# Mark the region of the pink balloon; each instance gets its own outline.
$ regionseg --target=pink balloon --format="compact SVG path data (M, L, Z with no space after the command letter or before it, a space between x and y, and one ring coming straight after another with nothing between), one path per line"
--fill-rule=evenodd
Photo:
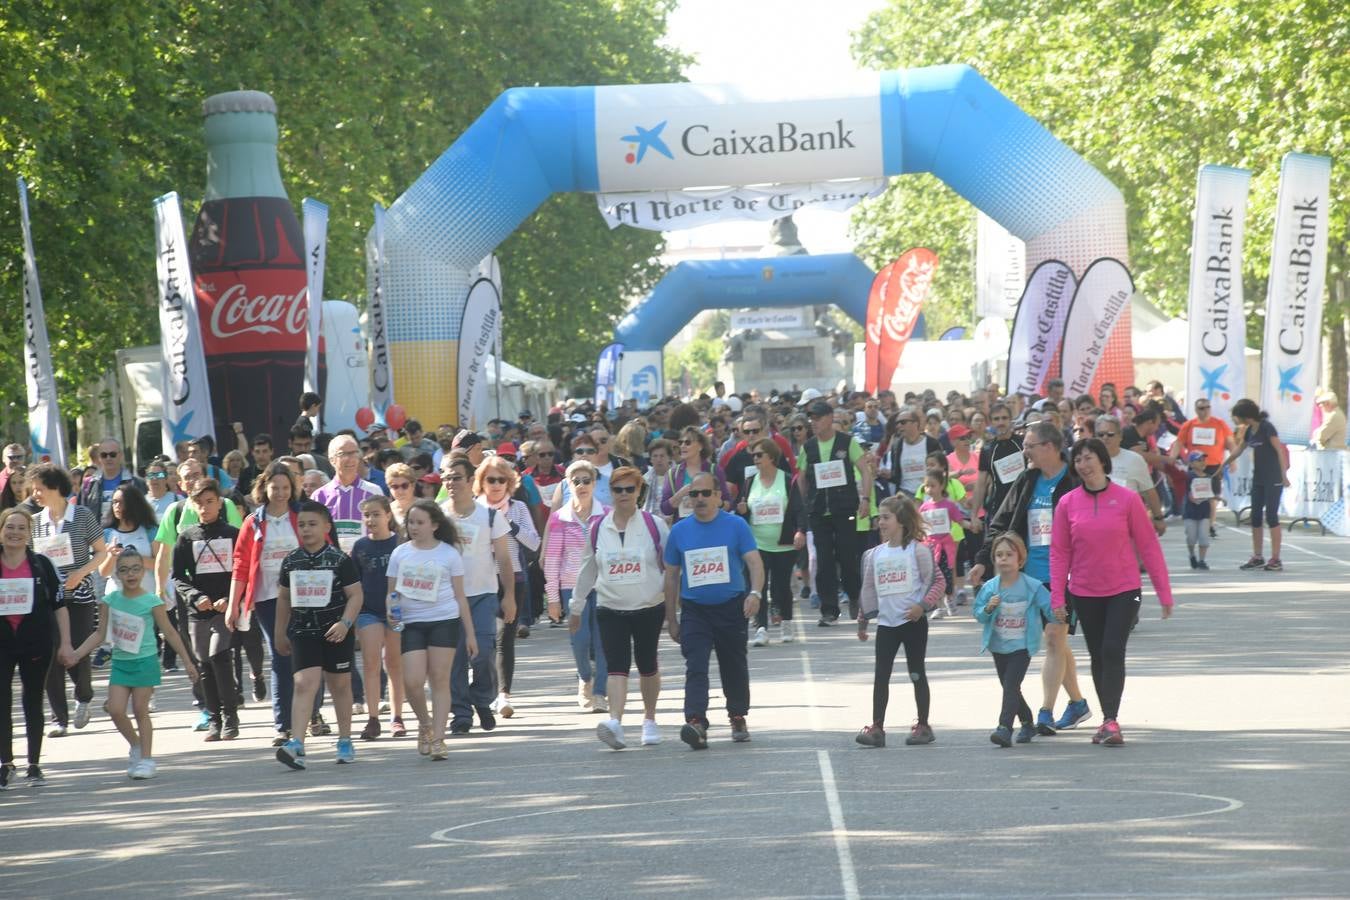
M385 421L389 428L396 430L402 429L408 418L405 410L401 405L395 404L389 407L385 413Z
M363 430L369 430L375 421L375 415L373 410L368 407L362 407L355 412L355 421L359 428Z

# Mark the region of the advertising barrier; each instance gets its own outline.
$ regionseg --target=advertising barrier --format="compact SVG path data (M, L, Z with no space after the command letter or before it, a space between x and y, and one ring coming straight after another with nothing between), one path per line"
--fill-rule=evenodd
M1350 483L1350 450L1316 450L1299 447L1289 447L1290 461L1288 476L1291 485L1283 491L1280 512L1283 520L1309 519L1320 523L1328 532L1342 536L1350 536L1350 520L1345 509L1345 486ZM1249 453L1239 458L1236 472L1225 473L1224 502L1235 514L1247 510L1250 504L1252 461ZM1245 525L1249 521L1244 514L1242 521Z

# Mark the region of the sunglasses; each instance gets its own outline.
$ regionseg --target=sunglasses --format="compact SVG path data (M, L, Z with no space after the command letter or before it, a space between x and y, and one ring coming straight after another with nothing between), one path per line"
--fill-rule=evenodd
M573 485L578 487L591 485L593 483L593 479L589 478L575 478L570 481Z
M146 477L150 480L162 480L167 479L167 473L160 472L158 473L147 473Z
M441 478L442 482L449 483L463 483L467 481L466 475L458 474L453 474L451 475L443 475Z
M413 486L409 483L397 483L389 482L388 487L392 490L402 490L409 489Z
M489 476L484 479L487 484L498 485L503 485L508 483L508 479L498 476Z
M751 454L753 459L758 459L763 458L766 454L761 451L759 452L755 452Z
M598 452L596 448L588 447L573 448L573 455L592 455Z
M101 459L112 459L116 458L120 455L120 451L106 451L98 453Z
M1197 405L1195 408L1199 411L1206 411L1212 408L1208 405Z
M714 492L713 489L695 489L689 491L689 496L697 498L703 497L701 498L711 497Z
M535 454L541 458L552 458L556 455L554 451L542 451Z
M791 430L796 431L805 431L807 426L802 425L793 425Z
M621 486L611 485L611 492L615 494L626 494L635 493L638 489L638 485L623 485Z
M757 428L742 428L742 433L749 435L756 435L761 433L763 429Z
M697 443L696 441L689 439L681 439L679 442L681 446L691 446Z

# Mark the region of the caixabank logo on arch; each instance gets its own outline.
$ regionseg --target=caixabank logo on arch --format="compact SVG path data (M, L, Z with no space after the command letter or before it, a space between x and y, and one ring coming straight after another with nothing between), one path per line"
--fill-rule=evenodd
M875 177L884 174L879 80L873 75L842 91L826 96L785 99L737 86L675 84L597 87L596 92L596 155L600 191L647 191L716 186L819 181L858 177Z

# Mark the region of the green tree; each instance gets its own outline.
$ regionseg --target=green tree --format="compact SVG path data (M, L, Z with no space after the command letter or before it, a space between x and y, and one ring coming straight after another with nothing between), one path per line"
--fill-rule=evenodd
M1196 173L1202 162L1235 165L1254 171L1243 279L1251 340L1260 345L1279 161L1287 151L1304 151L1344 160L1350 102L1350 16L1336 0L1209 0L1181 5L1154 0L1113 0L1092 4L1045 0L1011 4L921 0L892 4L872 15L855 38L854 55L869 68L902 68L966 62L1114 181L1126 196L1132 269L1139 291L1170 314L1185 312ZM943 259L935 290L936 319L969 321L974 220L970 205L931 177L899 179L888 193L857 213L853 226L865 253L879 266L914 243L932 247ZM1344 389L1344 321L1350 296L1346 280L1350 249L1350 185L1341 166L1333 168L1327 331L1343 362L1336 384Z
M151 200L169 189L179 190L190 228L206 179L200 103L208 94L244 88L267 90L279 104L281 174L295 206L307 195L329 202L331 212L326 283L329 296L365 301L364 242L373 201L388 205L505 89L518 85L680 81L684 57L661 44L673 0L444 0L435 4L396 0L377 5L353 0L283 4L252 0L201 0L192 4L155 0L74 4L50 0L15 0L0 9L0 172L8 192L21 173L30 183L35 241L62 408L70 416L83 410L77 391L93 374L110 370L114 349L157 341ZM588 197L563 197L550 201L501 248L505 284L506 356L536 371L565 376L592 364L618 315L657 278L661 236L627 229L609 233ZM17 202L0 202L0 296L0 329L20 335L22 262ZM1 418L13 424L24 419L21 342L12 340L0 357Z

